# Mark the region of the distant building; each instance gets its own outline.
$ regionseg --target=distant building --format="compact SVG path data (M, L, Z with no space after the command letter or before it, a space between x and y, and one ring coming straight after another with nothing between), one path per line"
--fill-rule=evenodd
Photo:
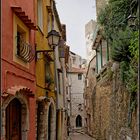
M96 16L98 16L100 12L101 8L102 10L108 2L108 0L96 0Z
M89 63L89 62L93 57L95 55L95 51L93 49L92 51L92 46L94 38L94 32L96 28L97 24L96 21L90 20L85 26L85 33L86 45L87 59L87 63Z
M70 52L69 61L69 70L68 74L69 84L70 104L70 126L71 130L76 130L83 131L86 125L86 119L85 121L86 115L85 117L84 100L83 95L84 91L84 87L85 75L86 70L83 66L84 63L86 63L84 58L83 60L80 56L72 52Z

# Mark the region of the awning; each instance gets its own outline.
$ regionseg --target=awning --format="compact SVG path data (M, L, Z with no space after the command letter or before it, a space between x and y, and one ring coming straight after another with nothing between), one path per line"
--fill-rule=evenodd
M7 91L3 93L2 97L7 97L9 95L13 95L14 96L19 92L25 95L30 97L34 97L34 95L32 91L30 90L31 89L23 86L14 86L8 89L7 90Z
M32 22L30 18L29 20L29 18L25 12L23 11L21 7L15 6L10 7L12 8L12 9L15 13L23 22L27 27L33 30L37 30L37 28L33 22Z

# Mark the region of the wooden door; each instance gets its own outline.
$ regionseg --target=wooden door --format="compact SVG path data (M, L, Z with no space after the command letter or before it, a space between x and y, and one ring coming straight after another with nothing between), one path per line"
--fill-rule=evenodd
M21 140L21 104L19 100L17 99L13 99L9 104L7 108L6 109L6 140Z

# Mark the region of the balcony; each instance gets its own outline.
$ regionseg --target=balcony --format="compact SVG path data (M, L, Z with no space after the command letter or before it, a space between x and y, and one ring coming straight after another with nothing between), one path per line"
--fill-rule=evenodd
M27 62L31 62L34 58L35 57L35 53L33 49L32 50L32 46L25 41L23 36L19 35L17 35L17 57L18 57L23 60L23 61L27 63Z

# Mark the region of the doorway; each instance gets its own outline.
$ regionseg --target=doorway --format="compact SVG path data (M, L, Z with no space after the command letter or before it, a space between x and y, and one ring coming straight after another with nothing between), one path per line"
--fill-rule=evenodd
M50 104L48 112L48 140L50 140L54 139L55 132L53 131L55 131L54 126L54 120L55 122L54 117L54 109L53 104Z
M12 100L9 104L6 109L6 140L22 140L21 135L21 105L20 101L16 98Z
M82 127L82 118L79 114L76 118L76 127Z

